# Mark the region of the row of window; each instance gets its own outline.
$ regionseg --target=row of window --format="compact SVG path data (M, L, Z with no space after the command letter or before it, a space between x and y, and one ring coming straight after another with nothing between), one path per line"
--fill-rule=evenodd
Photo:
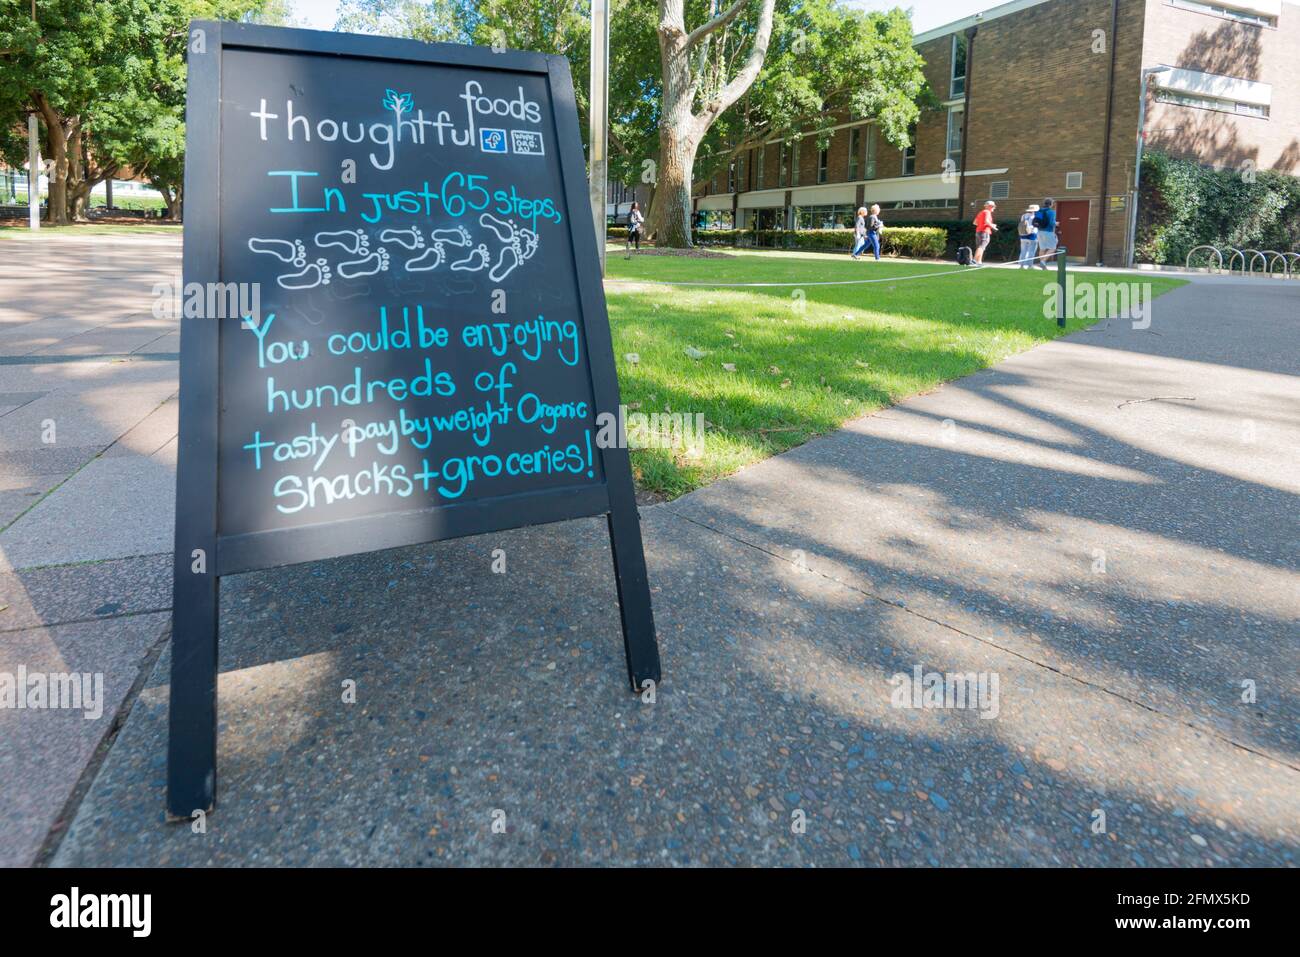
M852 127L849 131L849 152L847 180L852 182L877 178L877 138L875 124ZM962 150L962 133L963 107L956 106L948 110L945 171L960 170ZM797 140L792 144L781 143L778 153L777 189L799 185L800 150L802 141ZM914 124L909 131L909 142L902 151L900 176L916 175L916 128ZM829 146L818 151L816 182L821 185L828 182ZM764 189L766 149L759 149L755 155L756 188ZM734 160L729 166L726 177L726 192L736 192L738 163ZM715 174L711 182L711 192L718 192L718 178Z
M1182 106L1266 118L1270 116L1270 108L1266 105L1234 101L1164 89L1158 89L1156 93L1156 101Z
M791 224L794 229L850 229L854 226L857 206L850 204L795 206L791 212ZM939 199L935 200L906 200L878 203L882 211L913 209L955 209L958 205L957 199ZM786 229L785 210L780 207L752 209L752 227L759 229ZM697 213L696 226L701 229L734 229L734 217L730 210L704 210Z
M1171 5L1180 8L1214 15L1261 26L1276 27L1277 23L1276 17L1255 10L1249 9L1249 5L1244 9L1201 0L1169 0Z

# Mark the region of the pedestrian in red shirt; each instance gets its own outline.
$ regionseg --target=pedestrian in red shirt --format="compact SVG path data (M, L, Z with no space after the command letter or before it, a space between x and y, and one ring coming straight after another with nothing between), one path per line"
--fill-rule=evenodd
M981 266L985 250L991 241L992 233L998 230L993 220L993 214L996 208L996 203L990 200L985 203L984 207L977 215L974 221L976 232L976 248L974 254L975 263Z

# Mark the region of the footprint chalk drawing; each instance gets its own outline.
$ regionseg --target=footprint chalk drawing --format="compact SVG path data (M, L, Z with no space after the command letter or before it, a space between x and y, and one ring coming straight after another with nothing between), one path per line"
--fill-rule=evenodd
M389 254L383 246L377 248L375 252L358 260L339 263L336 270L342 278L349 279L374 275L389 268Z
M328 285L331 280L331 271L325 259L320 257L313 263L307 264L301 272L280 276L277 280L278 284L285 289L296 290L311 289L321 285Z
M512 241L516 231L511 223L500 219L489 213L483 213L480 217L480 224L492 231L501 242L508 243Z
M459 225L453 228L434 230L430 232L431 246L419 256L406 262L405 269L409 272L425 272L438 268L446 259L446 246L464 247L472 244L472 239L467 229Z
M480 271L488 266L489 258L489 252L486 244L481 243L463 259L451 264L452 271Z
M380 234L380 241L386 243L393 243L405 249L412 251L424 248L424 241L417 226L404 229L391 228L383 230Z
M367 256L369 249L369 239L364 230L357 229L353 230L323 231L316 234L313 240L319 248L338 247L353 256Z
M537 234L531 230L518 228L513 221L502 220L489 213L485 213L480 216L480 224L490 230L503 245L488 276L494 281L500 281L510 274L518 266L532 257L539 245Z
M430 231L430 238L436 243L458 246L467 246L471 244L472 240L468 230L463 226L455 226L457 227Z
M283 262L291 264L300 268L306 264L305 244L298 240L251 238L247 241L249 249L254 253L271 255Z
M435 243L419 256L407 261L404 268L409 272L420 272L431 271L441 265L445 258L444 243Z

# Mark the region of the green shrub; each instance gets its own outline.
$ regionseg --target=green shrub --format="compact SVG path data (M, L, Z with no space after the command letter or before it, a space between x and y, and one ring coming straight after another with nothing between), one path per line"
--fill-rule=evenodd
M120 196L114 196L114 208L122 210L160 210L165 209L165 204L161 198L140 196ZM90 208L104 208L106 204L106 197L102 195L91 195L90 202Z
M850 252L854 241L854 232L847 229L761 230L695 230L693 240L698 246L750 246L825 251ZM882 243L882 254L920 258L935 258L944 256L946 237L944 229L931 226L897 227L887 224Z
M1253 183L1236 169L1212 169L1153 150L1144 154L1136 250L1138 261L1183 266L1191 249L1199 245L1293 251L1300 251L1300 179L1271 170L1253 171Z

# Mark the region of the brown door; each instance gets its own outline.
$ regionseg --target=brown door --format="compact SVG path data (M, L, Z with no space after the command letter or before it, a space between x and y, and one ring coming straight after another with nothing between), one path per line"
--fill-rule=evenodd
M1089 224L1090 202L1086 200L1062 200L1057 203L1059 244L1066 247L1070 259L1086 259L1089 233Z

